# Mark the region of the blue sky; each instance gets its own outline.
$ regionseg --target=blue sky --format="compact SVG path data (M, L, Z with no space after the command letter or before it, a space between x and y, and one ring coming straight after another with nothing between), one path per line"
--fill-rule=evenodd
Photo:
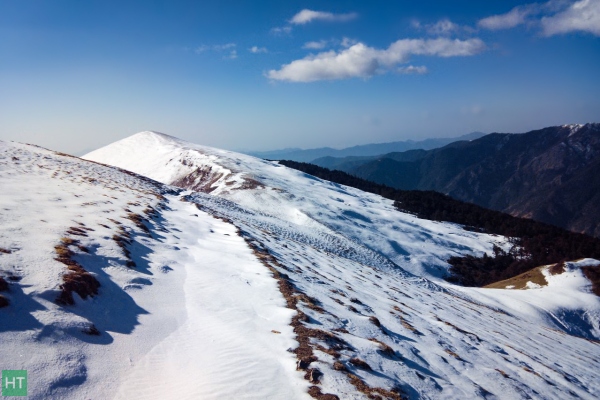
M600 122L600 0L553 0L537 3L514 1L235 1L94 1L0 0L0 139L28 142L67 152L80 153L143 130L156 130L202 144L237 150L266 150L287 147L345 147L357 144L461 135L476 130L487 132L521 132L554 124Z

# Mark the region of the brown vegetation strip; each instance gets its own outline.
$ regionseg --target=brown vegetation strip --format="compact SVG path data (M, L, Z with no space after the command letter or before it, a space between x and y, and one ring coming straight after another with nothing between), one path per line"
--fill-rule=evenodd
M134 212L129 212L126 217L127 218L131 220L134 224L144 232L150 236L150 231L148 227L146 226L145 222L148 222L147 219L138 214L132 213Z
M77 241L67 237L63 237L59 245L55 246L56 260L66 265L70 272L62 276L63 284L60 285L61 292L55 301L59 305L74 305L73 292L77 293L83 300L98 294L98 289L100 285L99 281L93 275L88 272L79 264L73 260L74 253L68 247L79 243Z
M495 289L505 289L509 286L513 286L512 289L527 289L527 283L530 282L537 284L541 286L547 286L547 282L542 272L541 271L541 267L537 267L533 269L518 275L509 279L504 280L497 282L484 286L484 288Z
M136 266L135 262L132 260L130 251L129 251L128 247L131 243L130 235L120 224L117 229L120 234L115 234L111 237L115 242L121 249L124 255L127 259L126 266L130 268L135 268Z

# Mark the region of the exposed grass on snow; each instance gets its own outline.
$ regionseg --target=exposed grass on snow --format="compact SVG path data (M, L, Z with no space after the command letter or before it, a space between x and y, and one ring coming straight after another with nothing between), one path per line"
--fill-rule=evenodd
M68 237L63 237L60 244L55 246L56 260L66 265L69 271L62 276L63 283L60 286L61 291L55 302L61 305L74 305L73 291L83 299L97 295L100 284L96 277L88 272L78 263L73 259L74 253L70 250L69 246L75 246L80 245L78 241Z
M497 289L505 289L509 287L512 289L526 289L528 282L534 283L540 286L547 286L548 283L545 278L541 270L544 267L538 267L523 273L511 278L497 282L484 286L484 288Z

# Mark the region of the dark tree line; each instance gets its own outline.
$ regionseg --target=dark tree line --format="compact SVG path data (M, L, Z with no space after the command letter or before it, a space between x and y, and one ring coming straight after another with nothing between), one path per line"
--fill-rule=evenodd
M507 252L495 247L493 254L480 257L469 256L461 257L451 257L448 261L451 266L449 281L469 286L483 286L501 280L510 278L538 266L587 257L600 259L600 239L578 233L571 232L558 227L528 219L520 218L457 200L443 194L432 191L411 191L399 190L362 179L340 171L327 169L311 164L285 160L278 163L286 166L332 182L352 187L393 200L396 208L401 211L410 213L425 219L451 222L463 225L465 229L510 237L513 247Z

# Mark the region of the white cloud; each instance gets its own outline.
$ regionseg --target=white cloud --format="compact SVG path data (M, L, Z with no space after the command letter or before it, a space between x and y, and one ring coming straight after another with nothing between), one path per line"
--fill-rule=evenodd
M226 43L228 44L218 45L214 45L213 48L214 50L219 51L231 49L236 47L236 44L234 43Z
M452 22L448 19L443 19L434 24L426 25L426 29L428 34L435 35L448 35L456 32L460 30L460 26Z
M399 67L396 71L397 73L404 74L425 74L429 71L428 70L426 66L418 66L408 65L410 66Z
M279 70L270 70L266 75L269 79L296 82L308 82L324 80L344 79L358 77L367 78L379 73L385 72L397 64L408 61L411 55L425 55L442 57L467 56L479 53L485 49L485 45L480 39L452 40L445 38L437 39L404 39L394 42L386 50L380 50L358 43L338 52L334 51L323 52L316 55L311 55L282 66Z
M315 50L323 49L328 46L329 42L325 40L321 40L319 41L313 41L305 43L302 47L304 49L317 49Z
M434 23L428 24L422 24L419 20L415 19L411 20L410 24L413 29L421 31L425 31L428 35L437 36L449 36L454 34L467 33L473 33L476 31L474 29L468 26L464 26L457 24L453 22L448 18L444 18Z
M600 0L581 0L570 5L567 9L552 16L542 18L541 23L544 34L548 36L576 31L583 31L591 33L600 37Z
M358 43L358 41L345 37L341 39L343 40L335 39L315 41L311 41L306 43L301 47L304 49L316 50L320 50L324 49L328 47L339 46L346 48L350 47Z
M347 48L352 46L353 45L358 43L358 41L356 40L345 37L344 37L341 42L341 46Z
M543 4L534 3L515 7L507 13L488 17L480 20L477 25L482 28L492 30L509 29L524 24L529 24L535 26L540 26L544 35L549 36L577 31L584 31L600 37L600 0L551 0Z
M249 50L250 52L255 54L264 53L268 53L268 50L264 47L252 46Z
M208 45L201 45L195 48L194 51L195 53L200 54L207 51L213 51L217 52L230 51L230 55L232 53L236 53L235 49L237 44L233 43L225 43L227 44L215 45L210 46Z
M301 25L306 24L315 20L331 21L336 22L344 22L349 21L354 19L359 15L356 13L334 14L335 13L320 11L315 11L307 9L304 9L292 17L292 18L289 22L292 24Z
M535 7L527 6L517 6L505 14L495 15L482 19L478 21L478 26L485 29L492 30L496 30L509 29L525 23L527 21L527 17L535 11Z
M237 59L238 55L236 50L231 50L228 55L227 55L222 58L232 60Z
M290 26L285 26L281 27L275 27L270 30L270 33L274 35L286 35L291 33L292 29L292 27Z

